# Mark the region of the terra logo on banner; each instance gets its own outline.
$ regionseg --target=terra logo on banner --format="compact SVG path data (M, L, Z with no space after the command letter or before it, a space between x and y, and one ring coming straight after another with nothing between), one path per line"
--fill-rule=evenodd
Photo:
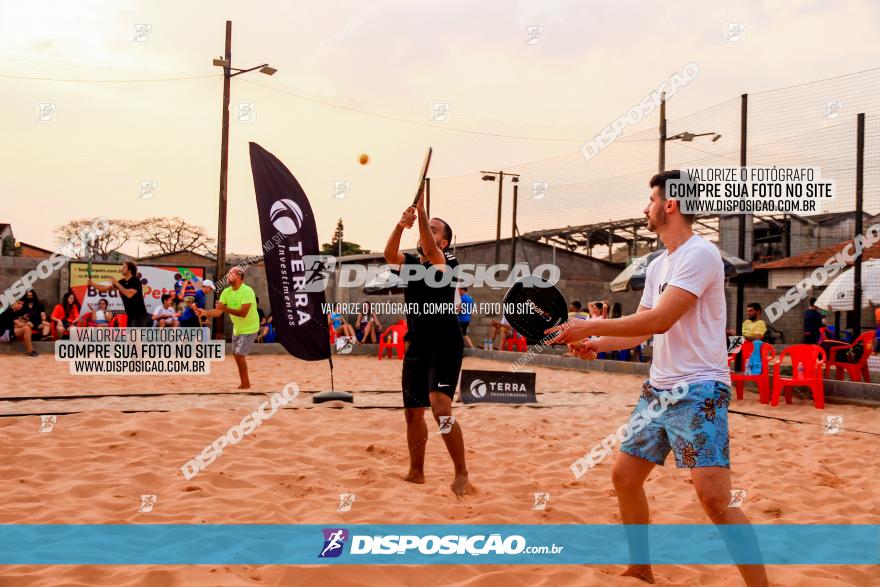
M289 236L297 233L302 224L303 214L300 208L296 203L289 199L282 199L275 202L270 209L270 219L277 230L283 234Z
M522 372L471 370L462 370L461 375L460 392L462 403L536 403L535 387L536 373Z

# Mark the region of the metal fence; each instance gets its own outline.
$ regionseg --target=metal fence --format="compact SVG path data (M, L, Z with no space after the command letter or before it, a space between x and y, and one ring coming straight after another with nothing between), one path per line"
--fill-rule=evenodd
M739 166L744 160L748 166L813 167L821 169L822 177L835 180L836 198L824 201L815 214L793 217L786 215L745 217L745 232L738 229L739 218L732 217L719 223L719 239L726 250L757 262L808 253L855 238L861 223L880 212L880 68L736 97L688 115L676 117L674 98L666 103L665 141L658 108L655 127L623 135L589 160L580 151L512 166L504 171L520 174L516 216L512 214L512 184L505 185L500 227L501 237L511 236L514 222L520 233L641 217L648 197L648 179L659 170L662 148L666 169L705 166ZM458 243L496 238L497 182L483 182L480 173L450 178L432 178L431 193L436 205L433 210L455 227ZM857 119L864 113L863 220L857 220ZM880 303L880 271L869 270L860 279L858 267L854 288L864 292L864 300ZM846 325L856 333L873 322L852 311ZM747 300L740 288L731 315L740 325ZM702 135L687 141L681 139L682 132ZM828 317L828 322L840 324L839 314ZM597 257L607 257L607 249L599 248ZM821 286L813 288L815 296L823 290ZM746 233L739 251L740 233Z

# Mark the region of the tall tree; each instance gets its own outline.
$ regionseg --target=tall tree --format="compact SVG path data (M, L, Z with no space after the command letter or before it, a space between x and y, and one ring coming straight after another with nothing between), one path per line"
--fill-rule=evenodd
M370 251L361 247L359 244L344 240L344 227L342 218L339 218L331 242L322 244L321 254L333 255L337 256L340 255L340 242L341 244L341 256L349 255L370 253Z
M81 255L82 258L88 257L91 251L98 258L104 260L118 259L120 249L134 237L139 223L128 219L107 219L107 229L95 237L89 248L84 249ZM56 227L54 232L63 241L68 242L79 243L82 235L92 230L96 219L83 218L69 221L65 224Z
M216 252L216 242L202 226L188 224L185 220L178 217L150 217L138 223L136 234L141 243L148 247L151 254L172 253L178 251L189 251L203 254Z

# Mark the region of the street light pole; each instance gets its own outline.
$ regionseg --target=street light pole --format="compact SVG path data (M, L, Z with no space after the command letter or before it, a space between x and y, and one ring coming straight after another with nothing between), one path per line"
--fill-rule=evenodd
M229 120L230 86L231 77L259 69L262 74L273 75L277 70L265 64L247 69L232 68L231 57L232 21L226 21L225 32L225 50L223 58L214 60L212 64L223 67L223 93L221 139L220 182L219 197L217 251L214 280L220 280L226 273L226 230L227 210L228 176ZM214 327L215 337L220 338L224 337L224 317L214 319Z
M231 21L226 21L225 39L223 95L220 175L218 232L215 276L215 280L220 280L225 274L227 201L228 166L229 120L231 49L231 33L232 25ZM224 337L224 317L220 316L214 320L214 328L215 336L219 338Z
M519 174L509 173L501 171L494 172L492 171L481 171L483 175L482 179L485 181L495 181L497 176L498 186L498 201L497 208L496 231L495 256L494 264L500 264L500 248L501 232L503 180L505 176L511 178L514 183L518 181Z
M666 123L666 95L664 91L661 95L660 112L659 162L658 169L658 173L663 173L665 170L665 147L667 130Z
M511 253L511 257L510 270L512 271L516 264L517 226L517 217L518 195L518 182L515 182L513 186L512 224Z
M495 255L494 263L497 265L500 261L500 249L501 229L502 207L502 190L503 186L504 172L500 171L498 174L498 192L497 213L496 232Z

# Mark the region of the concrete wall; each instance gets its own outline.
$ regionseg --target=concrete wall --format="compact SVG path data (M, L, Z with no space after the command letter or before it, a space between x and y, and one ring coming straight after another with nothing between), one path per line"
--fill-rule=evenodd
M579 300L583 303L595 300L607 300L611 304L620 303L624 315L636 311L642 292L609 293L608 284L621 270L607 264L557 249L555 258L563 277L559 286L568 301ZM46 279L36 281L33 287L50 312L68 286L68 268L64 267ZM0 291L4 291L14 282L36 267L41 260L23 257L0 257ZM801 343L803 331L803 313L807 307L807 300L803 300L797 307L786 313L772 325L783 332L786 344ZM335 291L332 282L327 292L327 301L344 302L403 302L403 296L367 296L360 288ZM255 291L263 311L270 313L268 289L262 262L248 267L245 280ZM462 262L491 264L494 260L494 243L472 247L459 247L458 256ZM782 296L786 290L746 287L745 303L757 302L765 307ZM483 339L489 336L492 322L497 316L480 315L474 316L470 331L472 341L479 345ZM553 252L551 248L524 242L531 267L544 262L551 263ZM476 302L501 302L507 288L480 287L469 290ZM728 328L734 328L736 289L729 286L726 290L728 309ZM180 264L195 265L192 259L173 259L164 258L150 261L155 264ZM872 309L863 309L862 324L871 327L875 324ZM399 314L379 317L385 326L403 318ZM213 266L207 266L207 275L213 279ZM509 247L506 260L502 246L502 261L509 262ZM810 294L817 297L822 290L817 289ZM843 316L841 323L846 328L846 320ZM352 322L357 316L349 316ZM833 322L833 316L829 316L829 321Z
M4 291L30 271L34 270L43 259L28 257L6 257L0 257L0 293ZM60 271L52 273L47 279L37 279L32 286L40 300L45 305L48 315L60 298L61 275L67 273L67 269L63 267Z
M774 269L768 270L768 288L772 290L776 288L790 288L808 276L813 270L813 268L787 268L783 269Z

